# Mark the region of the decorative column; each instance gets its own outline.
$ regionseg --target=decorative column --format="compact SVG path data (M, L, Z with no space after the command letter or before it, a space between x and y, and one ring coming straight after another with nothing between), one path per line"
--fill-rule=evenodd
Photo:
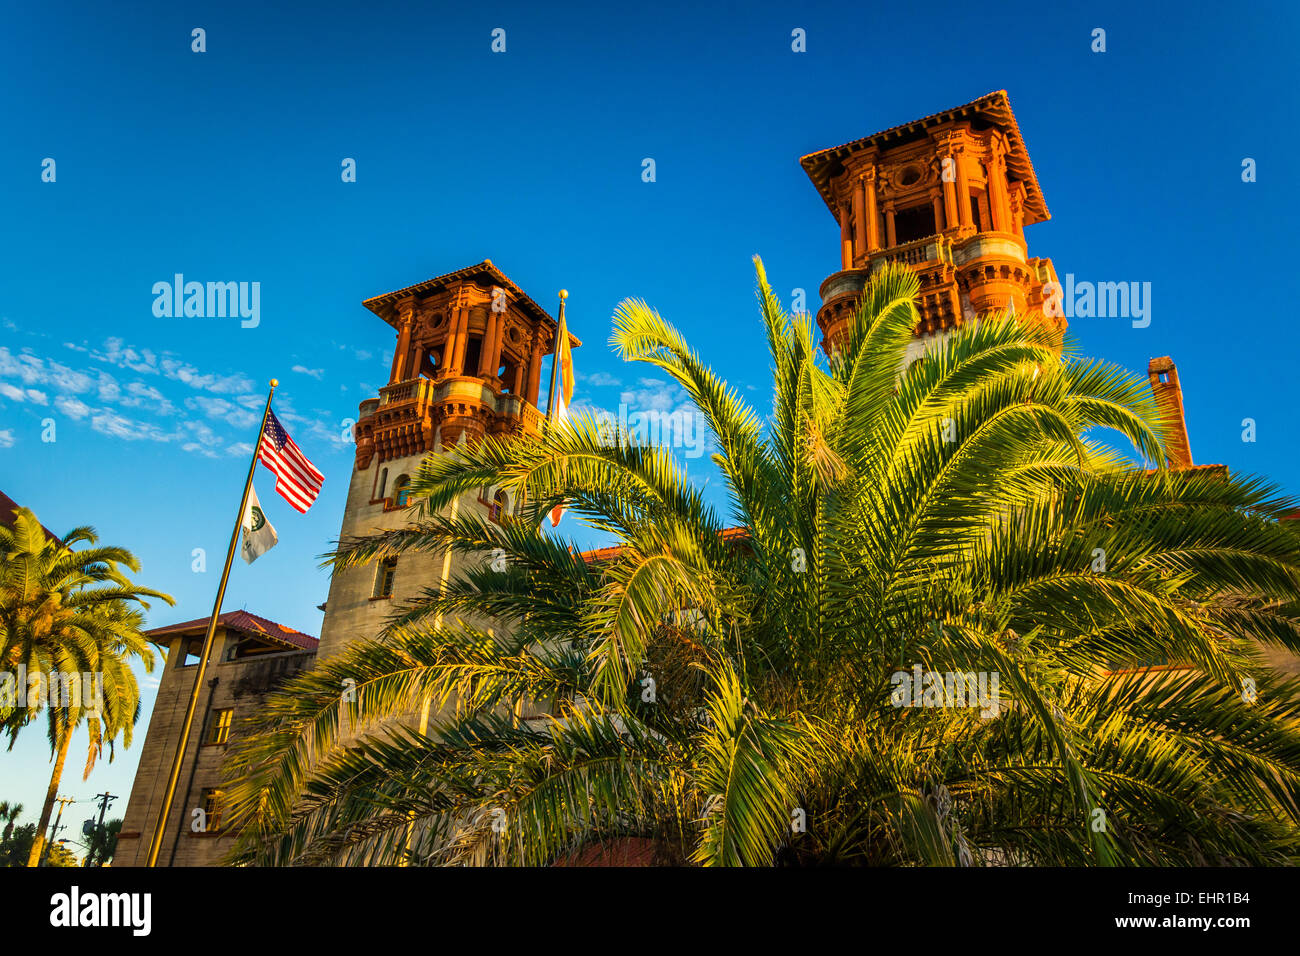
M451 325L451 332L448 339L447 355L448 375L457 376L464 374L464 365L468 336L468 309L458 295L452 308Z
M408 299L398 304L399 328L399 333L390 374L390 383L400 382L410 377L409 372L409 358L411 347L411 338L414 319L414 299Z
M860 177L855 183L852 192L852 197L854 224L854 253L860 255L871 250L868 234L870 220L867 208L867 198L864 177Z
M848 203L841 203L839 212L842 270L852 269L853 257L853 251L850 220L850 208Z
M991 231L991 227L992 219L990 209L990 198L987 189L975 196L976 205L979 212L978 220L979 228L983 231Z
M973 228L971 205L971 197L967 172L967 157L963 149L954 152L957 180L956 184L957 188L956 193L960 225L964 228Z
M863 180L865 199L867 225L866 234L866 247L870 253L877 251L881 248L879 232L879 217L877 197L877 171L875 166L870 166L864 175Z
M944 218L944 207L942 193L940 189L936 186L931 188L930 193L932 204L934 223L934 229L935 233L939 233L943 231L945 227Z
M1008 198L1005 159L996 143L993 148L991 157L987 165L988 181L988 199L992 229L999 232L1011 232L1009 202Z
M528 371L521 397L530 402L536 407L538 403L541 372L541 365L544 349L541 340L543 334L540 330L532 335Z
M491 378L495 376L500 366L497 348L500 330L504 314L496 312L489 308L484 335L481 347L479 366L477 373L481 378Z
M957 207L955 179L955 168L956 162L955 157L944 157L953 161L949 167L952 178L945 177L945 165L941 160L940 167L940 177L942 181L944 216L944 229L955 229L959 223L959 213Z
M501 312L498 317L495 339L493 345L493 352L495 364L492 369L492 375L496 375L500 367L504 362L504 352L503 343L506 330L508 314L507 312Z
M494 364L490 371L491 375L496 376L499 369L503 362L504 353L503 344L509 313L507 308L498 313L494 313L497 319L495 326L495 335L491 345Z
M896 239L895 222L895 205L893 200L887 200L884 207L885 211L886 229L886 239L887 247L891 248L897 245Z
M1009 201L1010 224L1014 230L1015 234L1023 238L1023 217L1024 185L1017 182L1012 189Z

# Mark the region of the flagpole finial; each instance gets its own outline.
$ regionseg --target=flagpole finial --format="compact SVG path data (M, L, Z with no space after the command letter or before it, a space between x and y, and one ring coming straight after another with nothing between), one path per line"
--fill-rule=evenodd
M270 388L276 388L279 384L278 379L270 379Z
M562 300L567 299L568 294L567 290L561 289L559 292L559 298Z

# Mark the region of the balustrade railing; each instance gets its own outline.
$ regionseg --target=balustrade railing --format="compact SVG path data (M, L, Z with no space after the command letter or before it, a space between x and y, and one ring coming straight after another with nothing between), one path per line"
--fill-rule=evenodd
M881 261L898 262L909 265L917 265L932 261L952 263L951 239L941 235L933 235L873 253L869 256L869 262Z

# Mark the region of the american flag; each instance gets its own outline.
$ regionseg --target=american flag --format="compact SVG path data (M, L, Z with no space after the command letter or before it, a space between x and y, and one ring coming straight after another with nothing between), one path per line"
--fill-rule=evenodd
M300 513L306 512L317 497L325 477L306 457L287 433L273 412L269 411L259 452L259 458L277 477L275 489L283 497Z

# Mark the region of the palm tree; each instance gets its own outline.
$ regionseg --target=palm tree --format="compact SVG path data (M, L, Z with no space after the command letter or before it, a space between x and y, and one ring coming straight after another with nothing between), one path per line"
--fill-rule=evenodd
M823 364L809 316L783 313L758 262L759 300L773 368L773 411L765 422L691 350L680 333L640 301L619 306L612 342L624 359L654 365L683 387L710 431L732 511L724 522L664 447L644 447L587 417L542 437L485 441L425 460L411 488L418 518L409 528L342 542L331 560L338 570L404 553L455 551L483 562L406 604L376 639L360 641L284 687L233 753L230 808L241 835L233 861L252 863L557 863L633 837L651 841L661 861L706 864L1210 864L1295 862L1300 846L1300 689L1262 666L1260 643L1300 651L1300 536L1279 520L1294 504L1261 479L1164 470L1163 422L1145 380L1055 347L1035 326L996 313L964 325L909 365L918 280L905 268L880 269L865 290L855 322ZM596 566L537 527L558 502L621 545L615 557ZM499 525L445 511L460 495L498 484L526 502L521 520ZM409 716L431 703L437 715L427 736L412 731ZM1099 440L1106 429L1133 448L1132 460Z
M172 597L132 583L122 569L138 574L140 564L128 550L113 546L97 546L98 538L91 527L76 528L61 540L51 539L30 509L16 509L12 528L0 527L0 661L11 674L23 665L29 675L44 674L50 694L43 700L29 701L27 688L17 688L17 700L0 703L0 726L9 736L11 749L20 731L44 709L54 766L28 863L37 866L73 732L84 722L90 737L83 778L88 776L106 743L112 760L114 742L120 734L128 747L139 712L139 689L128 660L137 656L151 672L155 657L142 629L145 621L136 606L147 608L147 596L173 604ZM94 675L88 687L81 675Z
M16 802L0 801L0 820L4 820L4 827L3 832L0 836L0 842L8 842L11 838L16 821L23 811L23 804Z
M87 852L83 865L87 867L94 866L102 867L109 863L115 854L117 841L122 827L123 819L117 818L101 824L96 824L87 838Z

